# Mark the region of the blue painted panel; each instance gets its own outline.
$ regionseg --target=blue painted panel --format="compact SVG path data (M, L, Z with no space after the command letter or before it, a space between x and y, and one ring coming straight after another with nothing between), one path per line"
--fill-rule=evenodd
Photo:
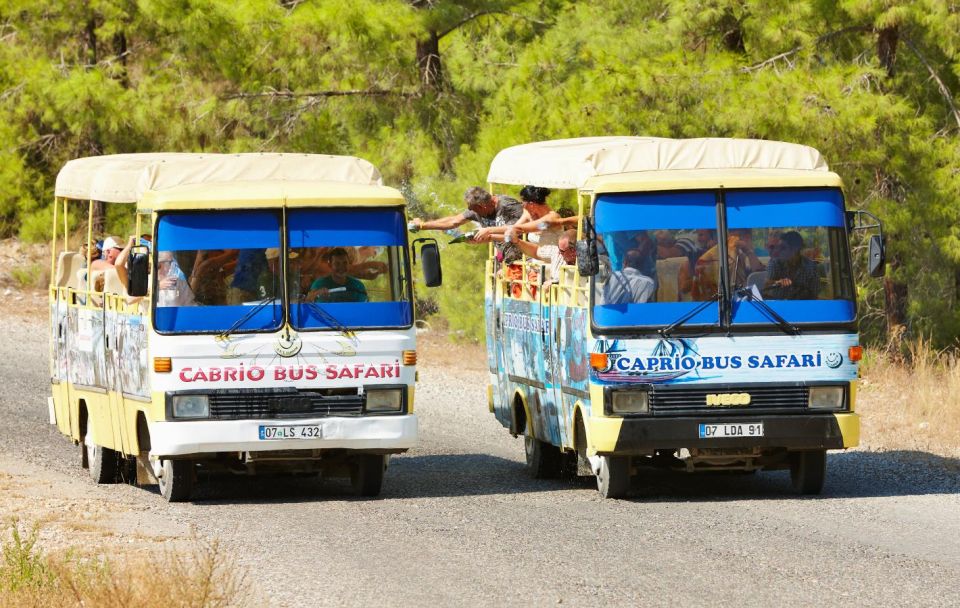
M154 312L154 320L157 330L161 332L202 332L223 331L231 328L238 321L251 312L254 307L239 305L230 306L201 306L157 307ZM278 328L282 322L282 307L269 304L237 327L235 331L260 331Z
M301 303L291 305L291 323L295 329L352 329L376 327L404 327L412 324L412 309L409 302L363 302L361 303L321 303L313 304Z
M287 220L290 234L289 239L290 247L347 246L398 246L406 244L406 229L402 212L396 209L382 208L378 209L344 209L298 210L288 212Z
M765 302L783 318L794 323L833 322L847 322L853 320L855 314L853 302L845 300L765 300ZM772 323L771 317L755 304L749 301L734 302L732 322L736 324L761 323Z
M826 226L841 227L845 225L845 218L842 192L835 188L810 190L765 190L731 191L726 194L727 221L730 228L744 228Z
M652 193L606 194L598 196L595 206L596 230L601 233L627 230L716 228L716 196L714 192L681 191L683 192Z
M280 247L279 213L272 212L228 212L177 214L165 215L160 218L158 225L158 249L175 251L204 249L209 250L224 249Z
M660 326L664 326L672 324L701 304L700 302L672 302L668 303L640 303L617 305L594 305L593 314L594 323L599 327ZM719 307L717 303L712 303L683 325L711 325L719 323Z

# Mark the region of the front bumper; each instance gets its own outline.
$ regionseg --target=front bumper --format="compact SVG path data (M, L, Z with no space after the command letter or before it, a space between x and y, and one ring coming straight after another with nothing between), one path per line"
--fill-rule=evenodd
M642 417L598 417L590 418L590 436L592 451L603 454L646 454L659 449L702 448L784 448L793 450L838 449L853 447L859 443L859 416L854 413L825 413L804 415L730 416L704 416L665 418ZM709 438L700 439L699 424L722 424L739 422L764 423L764 437Z
M418 422L415 415L357 417L353 418L331 417L295 419L219 420L176 421L153 422L149 424L151 456L178 456L224 452L246 452L290 450L342 449L399 452L415 447L418 439ZM259 427L266 425L302 425L307 426L318 425L322 427L323 437L316 439L259 440Z

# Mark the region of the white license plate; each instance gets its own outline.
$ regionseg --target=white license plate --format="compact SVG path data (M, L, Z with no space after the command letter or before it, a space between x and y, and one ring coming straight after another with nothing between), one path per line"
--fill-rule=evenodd
M764 436L764 430L763 423L736 423L734 424L699 424L699 437L703 439L706 438L728 438L751 437L760 437Z
M308 439L321 439L323 436L323 429L321 425L277 425L273 426L261 425L259 428L259 440L266 440Z

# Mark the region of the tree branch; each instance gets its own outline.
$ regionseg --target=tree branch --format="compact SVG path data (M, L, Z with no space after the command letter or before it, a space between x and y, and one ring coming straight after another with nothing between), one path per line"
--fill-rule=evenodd
M465 25L471 21L481 16L493 14L505 14L504 11L496 10L487 10L483 11L478 11L467 16L463 19L445 30L437 33L437 38L441 39L455 30Z
M305 92L297 92L285 90L279 91L275 90L256 93L235 93L219 98L224 100L237 99L268 98L273 99L316 98L353 96L386 97L392 96L401 97L414 97L417 93L379 89L368 89L364 90L355 89L351 90L336 90Z
M759 70L782 59L786 58L797 53L803 49L804 45L799 46L769 58L757 64L751 66L740 68L740 71L747 73ZM824 34L813 41L815 45L844 34L852 32L860 32L871 31L872 28L864 26L852 26Z
M921 53L909 37L903 36L902 40L917 57L927 70L931 78L937 83L939 91L948 105L951 112L960 129L960 112L954 102L953 97L950 91L931 65Z

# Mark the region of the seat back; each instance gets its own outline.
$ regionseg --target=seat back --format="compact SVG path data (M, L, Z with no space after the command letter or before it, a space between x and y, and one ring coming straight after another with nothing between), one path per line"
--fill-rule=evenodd
M656 265L658 286L657 289L657 302L675 302L680 301L679 275L682 266L689 263L689 259L684 256L680 256L670 258L657 260Z
M746 287L750 289L755 286L759 291L763 288L767 281L768 274L765 270L751 273L747 278Z
M104 292L123 295L126 296L126 288L114 267L104 271Z
M56 287L63 287L67 286L71 279L76 276L78 270L83 267L83 257L79 252L65 251L59 254L57 261L53 284Z

